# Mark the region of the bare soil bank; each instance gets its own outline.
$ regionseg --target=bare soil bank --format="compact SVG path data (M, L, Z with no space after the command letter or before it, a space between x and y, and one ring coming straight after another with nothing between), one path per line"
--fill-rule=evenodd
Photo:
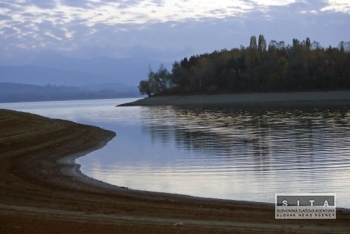
M116 134L96 127L77 124L70 122L50 119L30 114L12 111L0 110L0 233L113 233L273 233L350 233L350 210L338 210L336 220L274 220L274 207L270 204L196 198L187 196L137 191L105 184L86 177L81 174L77 165L73 163L73 159L89 151L101 147Z
M122 104L118 106L145 106L168 105L177 105L181 106L186 105L219 105L242 106L270 106L268 105L277 106L314 105L339 105L350 104L350 91L331 91L327 92L302 92L280 93L260 93L238 94L207 95L170 96L152 97L138 100L134 102Z

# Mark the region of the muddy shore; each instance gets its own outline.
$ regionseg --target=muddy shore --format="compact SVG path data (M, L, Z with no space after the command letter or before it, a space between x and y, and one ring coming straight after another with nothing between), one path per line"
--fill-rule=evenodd
M107 144L109 140L115 137L115 133L91 126L77 124L72 122L52 119L26 113L4 110L0 110L0 233L135 233L271 233L350 233L350 210L338 209L336 220L274 220L274 206L270 204L199 198L188 196L138 191L105 184L89 178L81 174L78 165L74 164L74 159Z

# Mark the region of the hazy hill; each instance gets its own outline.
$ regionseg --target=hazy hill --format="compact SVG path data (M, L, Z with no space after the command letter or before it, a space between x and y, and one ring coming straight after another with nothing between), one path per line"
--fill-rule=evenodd
M80 89L76 87L64 86L56 86L50 85L42 86L26 84L5 83L0 83L0 95L9 94L13 94L34 93L49 93L70 92L80 92Z
M67 86L47 85L43 86L27 84L5 83L0 83L0 102L14 102L37 101L44 101L67 100L92 99L114 98L129 97L140 97L139 93L136 87L125 86L120 86L117 84L109 84L109 86L98 85L93 89L88 89L80 87Z
M140 81L146 78L150 67L155 71L162 63L157 61L141 58L131 58L117 59L105 57L94 58L86 60L62 56L48 51L39 53L28 65L8 66L0 66L0 95L7 95L6 100L41 100L45 99L42 93L50 93L48 100L72 99L97 98L122 97L139 96L138 86ZM168 69L172 66L169 64L164 64ZM59 96L52 94L60 92ZM63 86L67 86L65 91ZM72 90L67 91L68 87ZM26 84L21 86L20 84Z
M100 82L96 82L93 76L87 77L84 79L85 83L106 83L116 82L134 86L137 86L141 80L146 78L150 67L154 70L158 69L158 68L162 62L152 60L143 58L128 58L118 59L105 57L101 57L83 60L81 59L65 57L57 54L46 52L38 56L32 61L30 65L37 67L53 68L65 71L71 71L94 75L100 78ZM172 64L165 63L164 66L170 68Z
M139 89L135 86L126 85L121 83L100 83L102 84L85 85L79 86L80 90L85 91L93 91L106 90L108 89L113 90L119 92L126 92L139 93Z
M97 83L114 82L110 77L105 77L100 75L96 75L87 73L72 71L66 71L54 68L26 65L24 66L12 66L0 67L0 82L18 83L38 85L45 85L49 84L58 85L75 86L92 84Z

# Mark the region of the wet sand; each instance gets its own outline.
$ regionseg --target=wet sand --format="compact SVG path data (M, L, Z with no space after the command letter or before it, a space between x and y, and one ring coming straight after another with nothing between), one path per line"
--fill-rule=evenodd
M167 96L144 98L130 103L126 103L118 106L147 106L170 105L178 105L182 106L195 105L215 105L246 106L284 106L282 107L291 106L306 106L311 105L315 106L320 105L339 105L350 104L350 91L331 91L327 92L301 92L279 93L257 93L235 94L207 95Z
M4 110L0 110L0 233L46 233L179 233L350 233L350 210L338 209L336 220L274 220L274 206L270 204L199 198L179 195L138 191L106 184L89 178L81 174L78 165L74 164L74 159L103 146L116 134L96 127L77 124L66 121L50 119L30 114Z

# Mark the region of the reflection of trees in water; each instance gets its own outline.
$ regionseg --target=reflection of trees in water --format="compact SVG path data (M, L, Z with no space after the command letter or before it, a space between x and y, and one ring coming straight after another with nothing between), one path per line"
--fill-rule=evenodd
M350 117L350 112L346 109L331 110L327 109L311 110L265 109L266 110L211 107L182 108L178 107L152 107L150 108L142 108L142 132L149 134L154 141L161 141L163 145L175 142L176 147L211 157L222 157L228 160L233 160L238 157L247 161L252 160L257 169L268 170L271 157L283 164L291 160L297 162L312 162L315 154L324 154L331 147L336 147L340 144L350 146L348 138L350 127L349 123Z

